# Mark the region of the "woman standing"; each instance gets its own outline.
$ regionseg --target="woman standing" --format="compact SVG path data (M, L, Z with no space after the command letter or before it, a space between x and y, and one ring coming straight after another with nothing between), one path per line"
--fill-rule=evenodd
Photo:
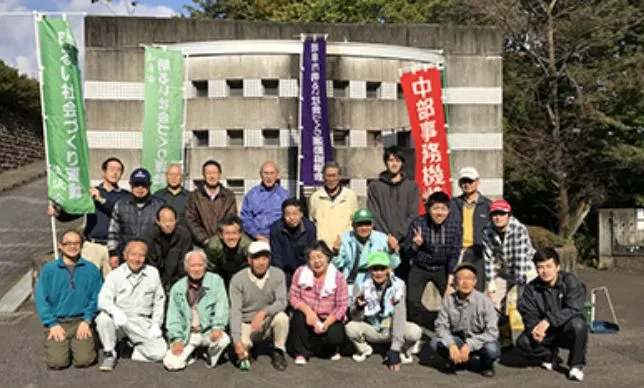
M312 354L320 357L330 357L332 361L341 358L338 349L345 341L345 336L343 323L348 305L348 288L345 277L330 262L332 253L324 241L317 241L309 245L306 252L307 264L300 267L294 274L291 287L289 302L294 310L290 325L292 343L296 365L305 365Z

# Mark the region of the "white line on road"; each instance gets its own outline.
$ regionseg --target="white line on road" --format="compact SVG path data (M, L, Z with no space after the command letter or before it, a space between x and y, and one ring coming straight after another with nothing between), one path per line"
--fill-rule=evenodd
M19 282L10 289L0 300L0 312L14 312L22 305L32 292L32 270L29 270L19 281Z
M47 244L48 243L37 243L39 244L26 242L24 243L8 243L0 244L0 249L17 248L41 248L52 247L51 243Z
M4 197L0 197L0 203L11 200L29 203L31 204L42 205L46 205L48 202L47 198L36 198L21 196L2 196ZM44 215L45 211L43 211Z
M48 227L44 227L40 228L0 228L0 233L19 233L26 232L24 233L39 232L50 232L52 228Z

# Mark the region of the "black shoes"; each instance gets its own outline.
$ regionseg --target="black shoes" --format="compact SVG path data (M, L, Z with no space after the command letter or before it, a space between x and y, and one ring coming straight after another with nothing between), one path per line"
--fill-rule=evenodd
M286 358L283 351L280 349L274 349L272 354L271 355L271 363L274 368L279 371L284 371L287 367L287 363Z

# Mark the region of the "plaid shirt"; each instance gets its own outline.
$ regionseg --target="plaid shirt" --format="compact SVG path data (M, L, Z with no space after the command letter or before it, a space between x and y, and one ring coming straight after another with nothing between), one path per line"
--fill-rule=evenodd
M316 282L313 287L307 288L301 288L299 281L304 266L301 266L295 273L292 280L289 296L289 303L294 309L301 303L308 305L318 316L322 320L326 319L329 315L333 315L338 321L343 321L347 312L348 304L348 286L345 278L339 270L336 273L336 284L335 293L322 298L320 294L324 285Z
M497 266L500 265L500 272L503 272L514 278L517 285L525 285L527 281L528 272L534 272L535 268L532 260L535 252L530 239L527 228L514 217L510 217L506 234L503 242L492 221L484 228L482 241L483 247L483 254L485 262L485 270L488 287L488 291L496 291L495 280L497 273Z
M450 212L446 220L440 225L436 225L431 219L429 215L418 216L411 223L408 229L403 249L405 249L406 256L413 259L413 264L421 268L432 266L445 266L448 274L452 272L458 261L462 247L462 223L459 216L456 212ZM421 228L423 243L417 250L413 250L413 237L417 228Z

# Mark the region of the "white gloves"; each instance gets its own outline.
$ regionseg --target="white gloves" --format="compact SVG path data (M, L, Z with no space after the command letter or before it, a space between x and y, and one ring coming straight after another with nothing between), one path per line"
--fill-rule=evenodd
M162 332L159 326L155 323L153 324L152 324L148 332L148 337L151 338L159 338L162 336Z
M126 315L119 309L115 307L114 307L112 312L112 316L114 325L118 328L120 327L124 327L127 323L128 320Z

